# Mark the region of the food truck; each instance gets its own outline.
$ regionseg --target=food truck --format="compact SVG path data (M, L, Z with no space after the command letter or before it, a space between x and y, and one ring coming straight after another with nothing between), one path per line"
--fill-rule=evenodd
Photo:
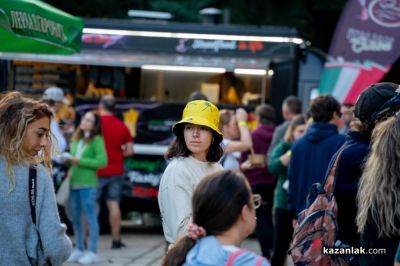
M216 25L165 23L140 23L129 20L118 20L84 19L85 26L83 31L81 52L73 55L57 55L14 53L0 53L0 90L18 90L39 97L48 86L57 86L64 89L78 117L86 111L95 108L101 95L112 94L118 99L117 112L127 125L135 139L134 149L135 155L125 160L126 172L126 183L122 208L124 214L132 210L158 212L157 197L159 180L167 163L163 156L173 137L171 127L179 119L183 108L192 92L201 91L213 102L221 107L233 108L243 106L251 111L255 104L262 102L271 103L279 112L283 100L288 94L299 95L306 105L310 96L318 85L324 59L322 55L310 47L306 40L302 39L296 29L284 27L264 27L229 25Z

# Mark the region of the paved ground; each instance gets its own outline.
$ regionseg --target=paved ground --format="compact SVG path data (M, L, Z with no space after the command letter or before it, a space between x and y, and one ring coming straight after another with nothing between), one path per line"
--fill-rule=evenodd
M124 232L123 237L123 241L128 247L120 250L110 250L111 240L109 235L103 235L100 237L99 250L99 254L102 260L99 266L105 265L122 266L145 266L160 265L165 248L165 242L162 233L157 230L156 232L152 231L136 230L129 230L129 232ZM243 243L242 247L253 251L260 255L260 251L256 239L248 239ZM69 266L78 265L73 263L67 263L63 265Z

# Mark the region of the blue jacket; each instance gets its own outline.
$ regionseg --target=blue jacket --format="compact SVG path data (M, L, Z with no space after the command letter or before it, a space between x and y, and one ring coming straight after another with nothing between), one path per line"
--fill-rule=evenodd
M213 236L207 236L197 241L195 245L189 252L186 257L186 262L182 265L187 266L222 266L226 265L226 263L231 253L222 247L218 240ZM233 266L255 266L257 261L260 257L251 252L245 252L236 258L233 263ZM270 266L270 263L266 259L262 258L262 266Z
M339 230L338 239L352 246L360 246L359 241L360 237L357 233L357 229L355 221L357 211L356 198L359 180L362 174L362 168L367 158L366 158L369 151L369 139L368 137L357 132L350 131L346 137L345 148L338 162L337 175L334 193L338 206L338 214L337 219ZM333 159L337 156L333 156L331 163L333 163Z
M345 136L338 134L337 125L320 122L313 122L307 130L306 134L298 140L292 144L292 152L288 170L289 188L289 193L291 205L294 210L296 215L306 207L308 193L312 184L318 182L323 182L326 174L326 171L332 157L345 141Z

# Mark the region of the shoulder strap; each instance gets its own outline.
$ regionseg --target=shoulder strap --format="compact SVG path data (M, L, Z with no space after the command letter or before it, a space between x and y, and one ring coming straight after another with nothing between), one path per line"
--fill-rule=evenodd
M334 161L330 166L330 169L327 176L324 181L324 189L326 193L331 194L334 192L335 182L336 184L337 169L338 163L341 156L343 152L347 146L345 145L343 145L338 151L336 154L336 157Z
M31 213L32 221L35 226L36 226L36 205L37 185L37 169L33 167L29 167L29 197ZM43 250L43 247L39 231L37 228L38 234L38 245L39 249ZM52 265L49 259L47 257L46 260L47 265L51 266Z
M32 218L32 222L36 225L36 204L37 184L37 172L36 168L30 167L29 170L29 197L31 213Z
M248 252L249 251L242 249L238 249L240 250L235 251L230 254L226 263L226 266L232 266L234 261L235 261L236 258L243 254Z

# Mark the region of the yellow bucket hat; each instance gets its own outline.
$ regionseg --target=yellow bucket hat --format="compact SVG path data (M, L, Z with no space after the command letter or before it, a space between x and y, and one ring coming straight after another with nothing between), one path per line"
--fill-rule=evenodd
M220 136L217 141L219 142L222 141L222 134L218 128L219 122L219 111L217 107L209 101L201 100L196 100L188 103L187 104L183 111L182 119L173 126L173 131L176 136L180 129L180 125L186 123L194 124L197 125L206 126L210 128Z

